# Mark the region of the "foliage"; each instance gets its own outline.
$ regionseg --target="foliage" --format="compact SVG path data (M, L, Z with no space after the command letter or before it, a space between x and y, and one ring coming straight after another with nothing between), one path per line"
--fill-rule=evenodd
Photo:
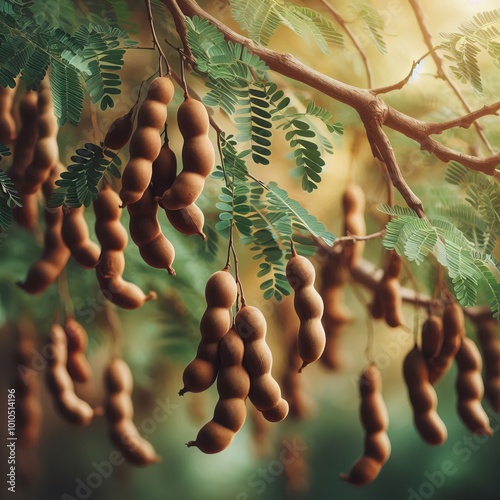
M329 111L309 102L305 112L300 113L290 105L290 100L276 84L269 81L268 68L258 57L249 53L245 47L225 41L223 35L207 21L195 16L191 19L187 18L188 40L192 51L197 61L197 71L207 77L206 84L210 90L203 99L206 105L220 107L230 115L236 115L234 120L239 131L238 141L250 143L251 160L256 164L269 165L270 161L273 132L273 122L276 122L276 130L286 130L285 140L289 143L296 168L291 171L292 176L301 178L303 189L310 192L317 188L325 162L322 158L317 142L326 146L328 152L333 152L333 146L327 137L318 134L311 125L311 119L320 120L329 134L341 134L343 130L341 123L333 123L333 117Z
M351 9L355 14L363 23L366 31L378 50L383 54L387 53L387 48L383 36L385 25L384 19L382 17L374 7L367 0L362 2L356 2L351 5Z
M500 284L496 260L489 254L482 254L453 223L440 217L432 217L427 220L421 219L408 207L382 205L379 210L393 217L386 227L386 234L383 241L384 247L390 250L395 249L399 255L405 256L411 261L420 264L431 254L435 256L440 264L447 268L457 298L463 306L476 305L478 289L482 290L487 297L495 317L499 316L500 308Z
M472 20L462 24L457 32L440 34L445 39L439 47L445 51L445 57L454 64L451 68L456 78L460 81L471 84L478 94L483 95L483 85L478 58L480 52L485 51L500 70L500 8L489 11L481 12L474 16Z
M118 179L121 175L118 169L121 165L121 160L116 154L97 145L90 143L86 143L83 148L76 149L76 154L70 158L74 163L69 166L66 172L63 172L60 179L56 181L57 187L52 194L48 202L48 206L53 207L64 205L71 207L78 207L82 205L89 206L97 198L98 192L98 186L106 171Z
M126 48L136 43L129 40L126 32L112 25L82 25L73 35L66 31L53 19L40 21L40 11L36 9L37 4L32 2L21 4L12 0L0 0L0 85L14 87L18 76L28 89L36 89L50 68L51 91L57 118L61 126L68 121L75 126L79 123L83 107L84 93L83 81L93 103L99 103L102 110L114 105L113 97L120 93L121 78L118 73L124 65L123 56ZM56 12L67 18L69 11L67 7ZM71 27L69 22L63 24L67 29Z
M333 24L318 12L308 8L299 6L286 2L274 0L264 0L257 2L249 2L245 0L231 0L232 15L242 28L248 32L250 38L259 43L267 45L279 26L285 26L303 39L313 38L323 53L330 54L328 44L343 47L343 37L336 29Z

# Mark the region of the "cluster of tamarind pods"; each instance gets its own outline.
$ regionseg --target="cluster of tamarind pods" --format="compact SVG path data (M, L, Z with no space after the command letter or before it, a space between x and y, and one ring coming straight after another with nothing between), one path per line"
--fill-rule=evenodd
M126 206L130 216L129 233L146 263L174 275L175 250L162 231L157 218L158 206L164 210L173 227L185 235L203 235L204 215L195 203L215 162L214 149L208 135L209 119L205 106L187 94L177 113L177 123L183 139L181 172L177 175L177 164L166 133L167 108L175 92L169 76L153 79L137 114L137 127L133 127L134 108L113 123L104 140L104 147L118 151L130 141L130 158L124 170L120 192L105 182L94 204L96 244L90 238L83 207L45 210L44 248L41 257L32 265L20 287L32 294L43 292L61 273L71 255L82 268L94 269L103 295L120 308L133 309L156 297L155 292L146 293L123 278L128 233L120 222L122 210ZM218 400L212 419L201 428L195 439L186 444L211 455L227 448L246 420L248 399L269 423L285 419L291 407L272 374L273 358L266 340L267 322L261 311L243 301L233 316L239 289L228 267L211 275L205 290L207 306L200 323L201 338L195 358L183 372L184 385L179 394L204 392L217 381ZM482 360L476 344L466 336L462 309L452 300L440 311L433 308L423 326L419 340L404 359L403 372L418 434L430 445L444 444L448 432L437 412L437 398L434 386L447 372L455 359L457 366L457 413L471 432L489 435L493 432L481 403L484 392L493 410L500 411L500 346L495 319L486 319L477 326L485 367L484 384L481 376ZM76 395L74 383L87 383L91 370L84 354L87 340L85 329L70 317L63 326L53 323L49 337L52 355L47 372L47 383L58 412L72 424L85 425L104 412L108 420L111 439L133 465L146 465L160 461L152 445L141 437L133 422L132 374L122 358L113 357L105 371L106 397L104 408L93 408ZM344 289L350 272L362 257L364 241L357 241L328 253L322 265L319 292L315 288L316 270L311 262L293 251L286 267L286 277L294 293L293 305L299 323L295 337L290 338L290 366L298 373L319 358L330 370L341 367L339 343L343 326L351 320L344 302ZM14 146L14 159L8 171L24 205L13 212L18 224L31 229L37 226L39 197L49 200L61 171L57 141L58 130L48 85L42 82L38 92L26 92L19 104L21 123L18 135L11 111L14 100L14 90L0 88L0 141ZM389 418L382 396L381 373L372 362L360 376L361 420L365 432L364 453L342 479L359 486L375 480L392 449L387 434ZM395 251L389 252L384 272L376 288L370 310L373 318L384 319L391 328L405 326L400 289L402 261ZM351 183L343 192L344 234L366 236L364 193L360 187ZM27 441L37 439L40 408L31 402L37 389L34 383L21 392ZM18 358L22 364L30 364L26 338L19 342Z

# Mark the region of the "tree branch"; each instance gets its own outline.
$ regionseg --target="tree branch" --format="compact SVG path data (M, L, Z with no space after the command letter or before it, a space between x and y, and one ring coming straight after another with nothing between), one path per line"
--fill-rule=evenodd
M183 47L184 56L189 60L190 64L193 60L192 54L188 43L187 42L187 31L184 19L184 15L177 4L174 0L163 0L163 2L170 12L174 21L177 33L178 33Z
M304 64L290 54L280 53L259 45L232 30L202 9L194 0L176 0L183 14L192 17L196 15L206 19L222 32L225 38L243 46L263 60L274 71L311 87L334 99L355 109L365 121L371 110L375 110L379 113L383 109L381 126L373 129L378 131L379 137L369 139L372 145L376 144L382 157L382 152L394 162L394 153L391 148L387 150L390 143L386 137L380 137L380 132L382 124L405 135L419 143L423 149L435 154L438 158L445 162L452 160L460 161L466 167L494 176L496 172L496 168L500 163L500 154L485 159L464 154L451 149L430 138L426 132L427 122L410 117L389 106L370 90L365 90L336 80ZM415 206L416 196L408 196L409 186L402 195L410 206ZM392 164L392 175L396 174L395 168Z
M437 68L438 77L446 81L461 103L464 109L469 113L472 111L460 90L452 80L445 74L443 60L435 50L433 50L434 45L431 34L426 21L424 12L420 0L408 0L413 10L425 42L428 49L432 51L431 55ZM488 149L490 153L494 154L494 150L486 137L480 124L474 122L474 125L481 139Z

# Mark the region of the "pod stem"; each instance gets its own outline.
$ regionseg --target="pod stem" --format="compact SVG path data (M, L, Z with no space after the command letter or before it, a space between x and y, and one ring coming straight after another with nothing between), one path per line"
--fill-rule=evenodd
M170 66L168 60L159 43L156 33L154 25L154 21L151 3L151 0L145 0L146 8L147 10L151 33L153 39L153 43L155 47L159 54L160 59L159 64L159 70L160 76L164 76L162 74L161 58L165 62L166 68L166 75L170 75Z

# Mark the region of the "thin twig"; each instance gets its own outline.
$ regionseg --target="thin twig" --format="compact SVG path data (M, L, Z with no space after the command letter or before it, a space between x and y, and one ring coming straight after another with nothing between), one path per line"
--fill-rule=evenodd
M341 26L347 35L351 40L354 46L358 52L363 62L365 68L367 79L368 84L368 88L373 88L373 77L370 63L365 51L364 50L354 33L350 28L345 20L339 12L326 0L321 0L321 2L333 16L338 24Z
M153 43L157 50L160 56L165 63L167 69L166 74L169 75L170 73L170 68L167 57L166 57L160 44L157 37L154 25L154 21L151 3L151 0L145 0L145 2L148 14L148 18L150 26L151 33L153 38ZM161 61L159 67L160 72L160 76L162 76Z

